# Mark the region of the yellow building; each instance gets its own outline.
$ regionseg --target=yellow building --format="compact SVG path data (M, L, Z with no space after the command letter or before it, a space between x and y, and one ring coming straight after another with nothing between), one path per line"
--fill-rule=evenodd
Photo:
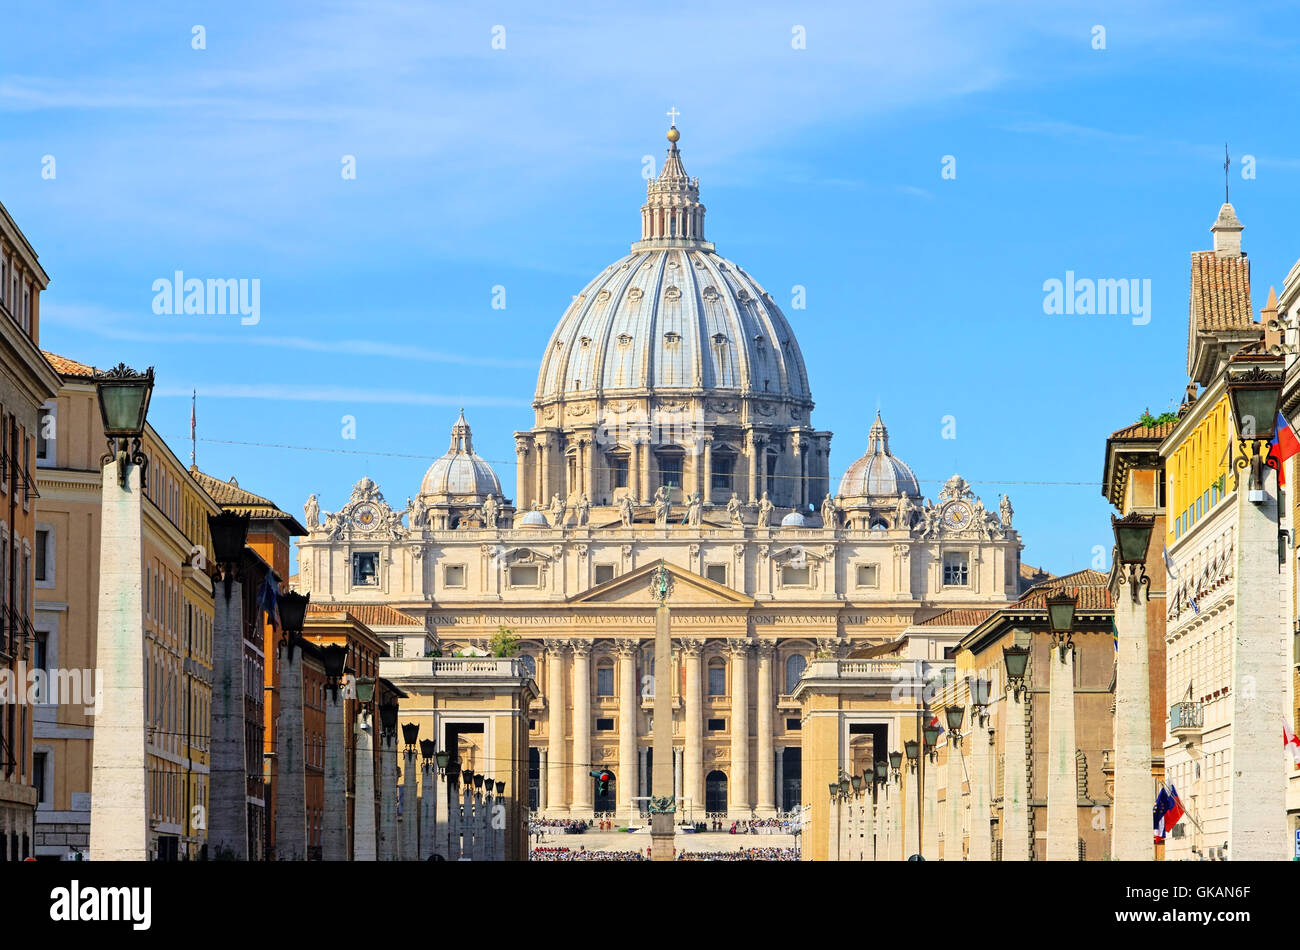
M55 674L50 686L81 687L80 693L51 693L37 711L34 745L46 775L47 793L36 815L36 854L52 858L86 850L90 816L94 694L96 645L101 479L99 461L105 446L92 367L52 354L45 354L63 382L48 411L56 423L37 477L41 493L37 519L38 548L45 556L38 568L35 629L41 666ZM146 740L151 857L165 860L199 857L206 841L212 666L213 594L206 568L207 516L220 510L153 429L146 426L142 448L149 460L143 515L142 589L144 593Z

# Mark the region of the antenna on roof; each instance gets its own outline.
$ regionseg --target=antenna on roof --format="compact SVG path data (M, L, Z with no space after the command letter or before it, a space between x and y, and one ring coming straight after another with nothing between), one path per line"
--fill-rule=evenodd
M191 466L196 468L196 389L192 389L192 396L191 427L191 441L192 445L191 452Z
M1224 164L1225 180L1225 203L1229 203L1229 183L1230 161L1227 143L1225 141L1225 160Z

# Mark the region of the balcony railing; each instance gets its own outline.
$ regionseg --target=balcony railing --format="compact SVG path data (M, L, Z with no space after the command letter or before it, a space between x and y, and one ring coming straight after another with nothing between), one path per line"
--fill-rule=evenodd
M1199 735L1203 729L1204 713L1204 704L1197 702L1179 702L1170 707L1169 713L1170 733L1173 736Z

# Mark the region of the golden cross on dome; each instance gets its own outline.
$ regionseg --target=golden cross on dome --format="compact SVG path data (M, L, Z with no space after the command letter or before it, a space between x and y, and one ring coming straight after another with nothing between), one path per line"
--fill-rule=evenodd
M670 124L675 126L675 120L680 114L674 105L666 114L670 119Z

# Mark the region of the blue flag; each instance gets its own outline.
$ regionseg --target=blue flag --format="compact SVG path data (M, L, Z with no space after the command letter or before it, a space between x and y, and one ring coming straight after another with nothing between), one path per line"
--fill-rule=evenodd
M1161 787L1153 809L1153 818L1154 840L1158 843L1163 841L1165 837L1165 816L1172 806L1172 802L1165 788Z
M268 573L265 577L258 593L258 608L266 613L268 620L272 625L273 629L279 629L278 602L279 589L273 575Z

